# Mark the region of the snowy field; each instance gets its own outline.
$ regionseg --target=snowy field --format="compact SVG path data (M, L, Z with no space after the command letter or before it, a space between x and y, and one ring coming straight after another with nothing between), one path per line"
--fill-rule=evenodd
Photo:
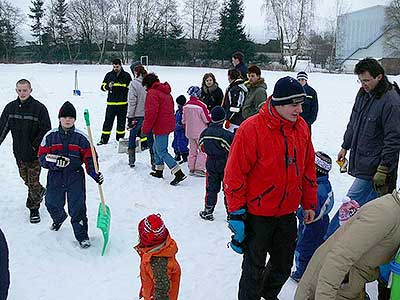
M225 212L221 195L216 209L214 222L203 221L198 216L198 211L204 207L205 178L189 177L177 187L168 185L173 176L166 171L162 180L148 176L150 168L148 151L139 153L135 169L129 169L126 155L118 153L113 131L111 143L97 148L99 154L100 168L106 178L103 186L106 200L112 213L109 247L104 257L100 256L103 235L95 226L99 199L94 181L87 177L87 200L89 223L89 234L93 246L86 250L80 249L74 238L70 223L66 220L59 232L49 231L51 220L43 204L40 211L42 220L39 224L30 224L25 204L27 191L19 175L12 152L11 133L0 147L0 192L0 225L6 236L10 250L11 282L9 300L132 300L137 299L140 286L139 271L139 258L133 247L137 242L137 223L150 213L160 213L179 247L178 258L182 268L182 274L179 298L185 300L232 300L236 298L242 258L226 247L231 235L225 220ZM58 125L57 117L60 106L67 100L71 101L77 109L76 127L86 130L83 117L83 108L88 108L91 114L92 128L95 141L99 140L106 107L106 93L100 92L100 86L106 72L111 71L111 66L63 65L32 64L28 65L0 65L0 111L10 101L16 99L15 82L24 77L32 82L32 95L47 106L54 128ZM318 92L320 109L317 121L313 126L313 140L315 149L325 151L335 160L350 113L358 85L356 75L339 75L310 73L309 82ZM156 72L162 81L168 81L171 85L174 98L185 93L189 85L200 85L204 73L213 71L223 91L227 86L226 70L199 68L165 67L150 66L150 71ZM352 181L352 177L341 173L335 164L330 176L336 200L335 211ZM279 78L288 75L295 76L295 73L266 72L261 73L268 85L268 95L272 94L273 86ZM280 295L280 300L292 300L297 285L289 279ZM80 97L72 96L75 69L78 70ZM376 299L376 289L374 283L368 287L372 299ZM40 181L45 184L47 171L43 170ZM399 77L393 79L400 81Z

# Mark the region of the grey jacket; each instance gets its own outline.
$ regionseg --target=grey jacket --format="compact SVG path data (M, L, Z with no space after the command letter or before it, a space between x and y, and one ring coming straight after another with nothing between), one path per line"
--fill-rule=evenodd
M142 84L143 77L139 76L130 82L128 96L128 101L127 118L144 117L144 107L146 96L146 91Z
M376 280L379 275L379 266L390 262L395 256L400 246L400 200L398 192L394 190L392 194L387 194L364 205L348 222L343 225L323 244L317 250L310 261L304 274L298 285L294 300L349 300L364 299L365 284Z
M349 165L349 174L356 177L369 180L374 176L377 168L380 164L389 168L390 173L397 172L400 146L400 96L394 88L385 92L381 98L377 98L374 94L367 93L360 91L357 96L344 137L342 148L350 150Z

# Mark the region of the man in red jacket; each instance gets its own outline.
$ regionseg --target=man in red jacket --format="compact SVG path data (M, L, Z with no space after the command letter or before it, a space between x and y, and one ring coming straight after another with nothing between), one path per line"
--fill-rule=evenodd
M308 126L300 116L305 96L304 89L296 79L289 77L283 77L276 83L272 97L268 98L259 113L243 122L236 133L225 170L224 187L229 213L229 227L233 232L231 248L238 253L243 254L242 273L239 285L239 300L258 300L262 297L266 300L276 300L283 285L289 276L293 261L297 232L296 211L301 203L305 211L304 224L310 223L314 218L317 201L317 190L314 151ZM267 253L271 256L266 266Z

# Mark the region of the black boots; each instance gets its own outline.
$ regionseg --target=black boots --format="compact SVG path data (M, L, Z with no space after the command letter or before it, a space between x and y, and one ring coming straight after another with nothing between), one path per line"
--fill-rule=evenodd
M205 220L212 221L214 220L213 211L214 210L210 209L205 208L205 209L199 212L199 216L203 219Z
M181 154L178 153L174 155L176 156L174 157L175 161L179 162L181 159Z
M150 172L150 175L157 178L163 178L163 170L156 170L152 172Z
M128 161L129 165L131 168L135 167L135 156L136 152L134 148L132 149L128 149Z
M182 153L182 160L178 163L181 164L182 164L188 161L188 153Z
M174 173L175 177L170 183L171 185L175 186L179 183L185 179L186 179L186 175L183 173L181 169L178 170Z
M30 209L30 223L39 223L41 219L40 218L39 209L37 208L34 208Z

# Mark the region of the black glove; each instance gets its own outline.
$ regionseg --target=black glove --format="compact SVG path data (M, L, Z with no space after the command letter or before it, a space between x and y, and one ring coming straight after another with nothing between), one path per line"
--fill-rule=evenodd
M96 173L94 177L93 177L96 182L100 185L104 182L104 177L102 173L101 172L97 172L99 173Z

